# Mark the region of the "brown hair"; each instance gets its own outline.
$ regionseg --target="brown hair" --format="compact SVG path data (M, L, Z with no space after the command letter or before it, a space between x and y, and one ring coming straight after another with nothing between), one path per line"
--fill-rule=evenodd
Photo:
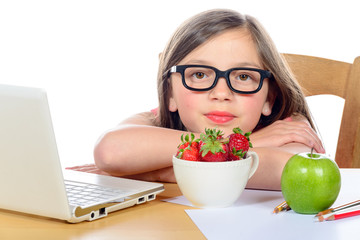
M175 32L169 41L160 57L158 73L158 88L159 108L157 120L157 125L163 127L181 130L186 130L179 116L178 112L169 112L169 99L172 91L170 81L168 81L170 68L178 63L192 51L199 46L211 38L226 31L238 28L247 29L250 33L255 44L260 58L265 68L271 72L273 77L269 82L270 87L269 92L269 96L273 98L274 103L271 115L266 117L262 115L258 124L254 130L260 129L272 123L277 120L285 118L295 114L299 114L304 116L312 123L309 111L302 91L282 56L277 50L272 40L259 22L253 17L230 10L217 9L200 13L184 22Z

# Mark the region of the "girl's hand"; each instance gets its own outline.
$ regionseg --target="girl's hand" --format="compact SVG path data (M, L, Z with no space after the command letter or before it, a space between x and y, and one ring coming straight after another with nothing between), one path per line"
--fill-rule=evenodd
M270 125L251 134L250 138L252 143L254 147L280 147L292 143L298 143L306 145L310 148L314 148L315 151L319 153L325 153L322 143L317 134L311 126L309 122L303 117L297 116L293 116L283 120L279 120Z

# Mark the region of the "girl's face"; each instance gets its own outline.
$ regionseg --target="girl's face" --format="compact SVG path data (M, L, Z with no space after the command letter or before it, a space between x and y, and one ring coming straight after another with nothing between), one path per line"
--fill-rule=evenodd
M169 111L178 111L181 119L188 131L193 132L203 132L205 128L212 128L217 127L224 131L225 135L231 134L233 127L239 127L246 132L253 131L259 121L262 114L267 116L271 114L272 105L268 98L269 84L266 78L260 91L254 94L241 94L233 92L228 86L225 78L220 78L217 84L213 89L203 92L192 91L185 88L182 83L180 73L172 73L171 77L172 91L169 104ZM237 67L246 67L263 69L263 65L258 56L255 45L249 33L246 29L237 29L228 31L216 36L195 49L177 64L180 65L206 65L211 66L223 71Z

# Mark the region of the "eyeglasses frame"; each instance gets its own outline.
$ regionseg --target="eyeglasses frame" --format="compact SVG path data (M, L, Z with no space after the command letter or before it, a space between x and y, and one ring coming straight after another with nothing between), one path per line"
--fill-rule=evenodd
M256 93L261 90L263 83L264 79L269 78L267 79L271 79L272 75L270 71L254 68L248 68L244 67L236 68L232 68L225 71L218 70L217 68L211 66L203 65L177 65L172 67L169 71L169 75L176 72L181 74L182 78L182 82L185 88L189 89L189 90L201 92L204 91L208 91L214 88L217 84L219 78L225 78L228 86L233 92L241 94L252 94ZM258 88L252 91L242 91L234 89L231 84L229 76L232 71L234 71L235 70L246 70L259 72L261 77L260 82ZM198 67L212 69L215 73L216 75L213 83L210 87L202 89L199 89L193 88L187 85L185 79L185 70L190 67Z

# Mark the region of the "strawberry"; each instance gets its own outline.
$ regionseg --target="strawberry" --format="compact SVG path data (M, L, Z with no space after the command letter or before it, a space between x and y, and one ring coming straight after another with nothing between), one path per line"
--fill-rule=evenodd
M176 155L176 157L180 158L181 159L193 161L200 161L199 146L199 139L195 139L195 137L193 133L191 133L191 137L190 139L188 134L187 136L186 134L185 139L183 135L181 137L181 143L178 147L178 151Z
M228 159L228 150L227 139L223 139L223 132L215 128L213 129L205 129L205 134L201 134L200 138L199 149L200 147L201 159L202 161L211 162L220 162L227 161Z
M234 128L232 133L229 137L229 160L238 160L244 158L247 152L252 145L249 138L250 132L243 134L243 131L239 128Z

